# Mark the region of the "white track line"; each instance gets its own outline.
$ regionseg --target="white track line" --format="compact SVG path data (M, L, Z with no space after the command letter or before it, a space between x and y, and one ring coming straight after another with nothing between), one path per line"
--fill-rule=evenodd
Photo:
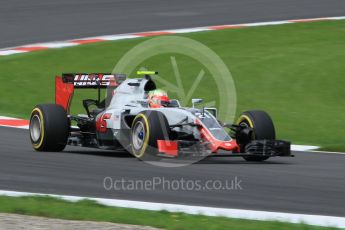
M143 32L123 34L111 35L100 36L77 39L70 40L66 41L60 41L44 43L32 44L2 49L0 51L0 56L12 55L14 54L31 52L40 50L61 48L77 46L79 45L93 43L118 40L125 39L131 39L135 38L152 36L156 36L164 34L170 34L189 33L205 31L229 29L233 28L250 27L276 25L296 23L300 23L318 21L341 20L345 19L345 16L340 16L336 17L317 18L301 19L296 19L279 21L259 22L238 24L211 26L190 28L167 30L157 31Z
M318 153L332 154L336 154L345 155L345 153L344 152L340 152L326 151L314 150L312 150L309 152Z
M6 127L13 128L24 129L28 130L29 129L29 125L20 126L6 125L0 125L0 127Z
M320 148L319 146L302 145L296 145L292 144L291 146L291 150L296 151L305 151L316 150Z
M4 119L13 120L17 120L17 118L10 117L4 116L0 116L0 119Z
M285 20L287 21L280 21L264 22L259 22L253 23L241 24L241 25L249 27L263 26L272 25L276 25L289 24L294 23L289 21Z
M27 51L12 50L0 50L0 56L4 56L9 55L21 53L26 53Z
M47 43L40 43L28 45L20 46L23 47L34 47L32 46L38 47L55 48L61 48L75 46L77 45L75 43L65 42L49 42Z
M15 197L28 196L48 196L74 202L86 199L91 200L103 205L115 207L131 208L155 211L165 210L171 212L181 212L194 215L199 214L207 216L220 216L224 217L254 220L269 221L269 220L293 223L302 223L319 226L345 228L345 217L326 216L320 215L297 214L278 212L261 211L237 209L220 208L196 206L174 204L146 202L126 200L114 199L96 198L75 196L57 195L52 194L32 193L0 190L0 195Z

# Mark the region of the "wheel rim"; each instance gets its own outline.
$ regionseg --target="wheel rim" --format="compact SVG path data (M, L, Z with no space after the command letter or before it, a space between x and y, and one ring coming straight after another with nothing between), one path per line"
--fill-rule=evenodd
M251 127L250 122L245 119L243 120L238 124L241 126L245 127L246 128L250 128L254 129L254 127ZM251 139L254 140L256 139L255 134L255 133L253 130Z
M143 147L144 143L145 136L146 134L144 126L144 124L140 121L135 124L132 135L132 140L133 146L135 150L139 150Z
M244 126L246 128L250 128L249 124L247 122L243 121L242 122L241 121L239 125L242 126Z
M30 135L33 142L37 142L40 139L41 135L41 120L39 116L38 115L34 115L31 119L30 124Z

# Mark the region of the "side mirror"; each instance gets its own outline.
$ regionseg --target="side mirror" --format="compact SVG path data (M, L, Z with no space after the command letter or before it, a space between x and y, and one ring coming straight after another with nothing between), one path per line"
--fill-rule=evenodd
M193 108L195 108L195 104L198 104L203 102L203 99L192 99L192 104Z
M210 108L206 107L205 110L206 110L212 114L215 118L218 118L218 113L216 108Z

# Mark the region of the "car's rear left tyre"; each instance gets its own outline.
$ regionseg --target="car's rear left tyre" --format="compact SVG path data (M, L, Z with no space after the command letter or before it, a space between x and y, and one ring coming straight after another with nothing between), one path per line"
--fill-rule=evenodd
M169 140L170 136L170 130L169 125L167 119L163 113L158 111L151 110L147 111L144 111L138 114L134 119L132 124L131 133L131 151L134 156L139 159L144 160L153 161L158 159L157 155L158 153L157 140Z
M253 129L253 133L251 138L254 140L262 140L264 139L269 140L273 140L276 138L274 125L272 120L270 116L265 112L263 111L256 110L252 111L247 111L243 113L242 113L237 122L238 125L240 125L251 128ZM264 161L268 159L270 157L266 156L244 156L243 158L247 161Z
M52 104L42 104L36 106L33 110L30 117L30 126L29 124L30 137L33 148L37 151L54 151L58 152L63 150L65 148L69 134L69 122L66 111L60 105Z

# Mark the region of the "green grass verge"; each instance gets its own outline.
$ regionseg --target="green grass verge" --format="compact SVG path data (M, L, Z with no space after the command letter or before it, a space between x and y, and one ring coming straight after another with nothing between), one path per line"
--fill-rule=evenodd
M195 33L183 35L201 42L216 52L228 66L232 73L236 85L238 100L237 114L248 109L262 109L268 111L272 116L275 122L279 138L290 140L294 143L301 144L321 145L325 149L336 149L344 151L345 146L336 147L342 142L345 135L345 129L343 119L345 108L343 104L345 79L344 75L345 71L345 21L329 21L236 29ZM0 57L0 92L1 96L0 107L0 114L27 118L35 104L40 103L52 102L54 97L54 76L64 72L110 72L121 57L134 46L149 38L99 43L55 50L48 50L31 53ZM190 87L201 68L195 61L182 56L175 55L183 75L185 87ZM169 55L162 55L147 60L141 66L146 66L150 69L159 70L161 75L168 80L173 81L174 77L170 62ZM206 81L198 87L198 95L211 99L214 95L215 85ZM82 104L77 98L74 103Z
M7 213L11 213L40 216L71 220L79 220L102 221L129 224L150 226L160 228L172 230L183 230L214 229L212 230L221 229L254 230L262 229L269 230L283 230L294 229L299 230L336 229L334 228L326 228L311 226L303 224L292 224L273 221L254 221L238 219L233 219L221 217L211 217L199 215L189 215L181 213L172 213L165 211L152 211L124 208L118 208L103 206L91 201L86 200L74 203L65 201L59 199L47 197L12 197L0 196L0 212Z

